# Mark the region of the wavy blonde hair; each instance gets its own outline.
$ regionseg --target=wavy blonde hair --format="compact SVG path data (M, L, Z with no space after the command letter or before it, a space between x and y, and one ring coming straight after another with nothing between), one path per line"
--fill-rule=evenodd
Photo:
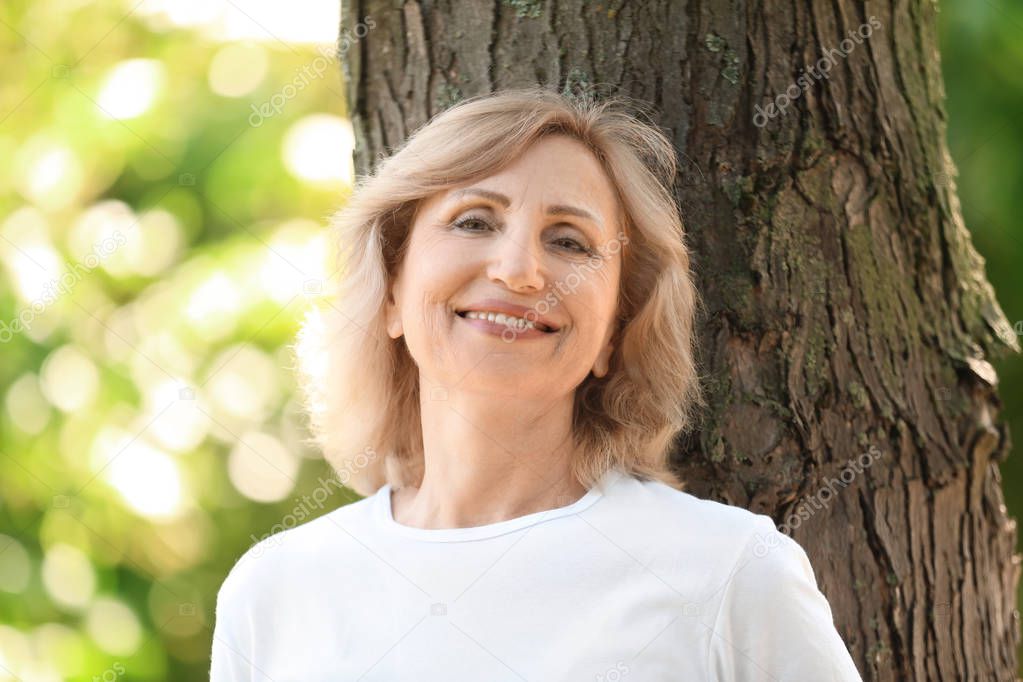
M579 456L570 464L577 479L588 489L609 469L616 468L645 480L659 480L681 490L685 485L669 467L668 456L677 435L689 426L695 409L703 404L694 358L694 317L699 300L693 284L682 222L671 191L678 167L673 144L656 126L639 118L645 113L636 101L620 96L597 101L575 98L536 86L473 97L433 117L368 176L359 178L350 200L330 220L341 276L327 307L306 319L297 338L298 375L312 431L310 442L319 447L346 485L365 497L389 481L394 488L421 484L424 468L418 370L402 339L391 339L386 332L383 310L392 276L401 260L419 204L434 194L497 173L543 136L559 133L580 141L593 152L615 187L625 216L622 270L613 353L606 377L588 376L576 389L572 427Z

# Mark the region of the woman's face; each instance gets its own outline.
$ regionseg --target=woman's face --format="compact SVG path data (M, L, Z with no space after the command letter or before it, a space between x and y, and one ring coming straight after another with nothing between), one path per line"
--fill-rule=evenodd
M405 335L405 341L424 378L437 385L469 392L553 399L572 392L592 370L599 377L607 373L618 293L623 239L620 210L614 188L595 157L582 143L564 136L544 137L500 173L434 195L422 203L413 224L408 248L392 286L387 309L387 328L392 339ZM488 319L487 312L512 314L521 320Z

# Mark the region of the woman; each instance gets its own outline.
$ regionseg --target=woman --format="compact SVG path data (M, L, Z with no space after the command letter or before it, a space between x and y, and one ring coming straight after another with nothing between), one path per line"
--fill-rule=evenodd
M236 565L219 592L212 664L213 682L245 680L537 680L860 680L801 546L776 530L770 517L689 495L667 465L668 451L700 402L692 350L695 297L680 218L671 194L677 161L669 139L616 102L582 103L539 88L471 99L435 117L360 185L335 223L344 275L327 317L304 327L298 348L314 433L344 483L366 497L254 546Z

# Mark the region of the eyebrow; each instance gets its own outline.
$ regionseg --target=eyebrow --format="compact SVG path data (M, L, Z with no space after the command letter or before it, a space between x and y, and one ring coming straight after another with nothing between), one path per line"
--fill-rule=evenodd
M466 188L452 192L452 197L458 199L468 196L479 196L490 200L501 205L506 209L510 206L511 202L508 196L501 193L479 188ZM603 227L603 222L592 213L584 209L568 205L548 205L547 210L547 215L570 215L589 220L599 226Z

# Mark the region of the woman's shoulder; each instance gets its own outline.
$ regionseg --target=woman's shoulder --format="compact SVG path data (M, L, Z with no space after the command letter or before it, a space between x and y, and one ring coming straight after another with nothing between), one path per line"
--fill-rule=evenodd
M258 591L264 583L290 579L301 580L303 575L308 577L311 567L329 565L333 559L344 555L365 536L371 517L375 494L347 504L314 519L296 525L293 519L294 515L288 515L276 524L262 537L251 536L257 541L246 550L234 564L223 584L222 590L238 589L247 592Z
M697 592L714 593L719 589L721 577L729 575L750 553L765 554L764 548L783 550L774 554L786 557L799 552L793 546L795 542L780 532L771 517L734 505L701 497L672 487L659 481L641 479L634 476L623 476L607 489L604 500L587 511L585 520L602 536L655 572L664 581ZM761 566L754 566L749 572L756 572Z
M615 484L609 488L607 496L613 502L605 507L605 513L619 515L623 522L643 526L679 540L687 538L693 540L723 538L731 540L731 545L745 545L756 533L777 530L773 520L765 514L757 513L739 506L698 496L672 487L660 481L643 479L631 476L620 476Z
M609 490L613 503L604 508L605 518L595 518L594 525L633 556L641 558L643 565L657 573L659 578L683 592L700 594L697 601L710 612L720 611L720 626L735 628L733 614L746 613L771 618L812 619L815 627L829 630L831 622L827 603L817 586L814 573L806 552L798 542L779 530L770 516L753 512L738 506L699 497L656 481L645 481L630 477Z
M781 531L770 517L733 505L702 498L657 482L633 480L618 489L622 509L632 506L639 515L631 521L638 529L640 518L654 529L648 535L646 545L656 550L647 568L659 569L662 580L683 592L694 586L702 595L696 600L700 614L709 617L708 627L721 636L712 638L709 654L720 679L756 679L769 670L776 679L813 679L860 680L846 647L835 628L831 608L819 585L805 549L794 539ZM736 658L734 646L747 653Z

